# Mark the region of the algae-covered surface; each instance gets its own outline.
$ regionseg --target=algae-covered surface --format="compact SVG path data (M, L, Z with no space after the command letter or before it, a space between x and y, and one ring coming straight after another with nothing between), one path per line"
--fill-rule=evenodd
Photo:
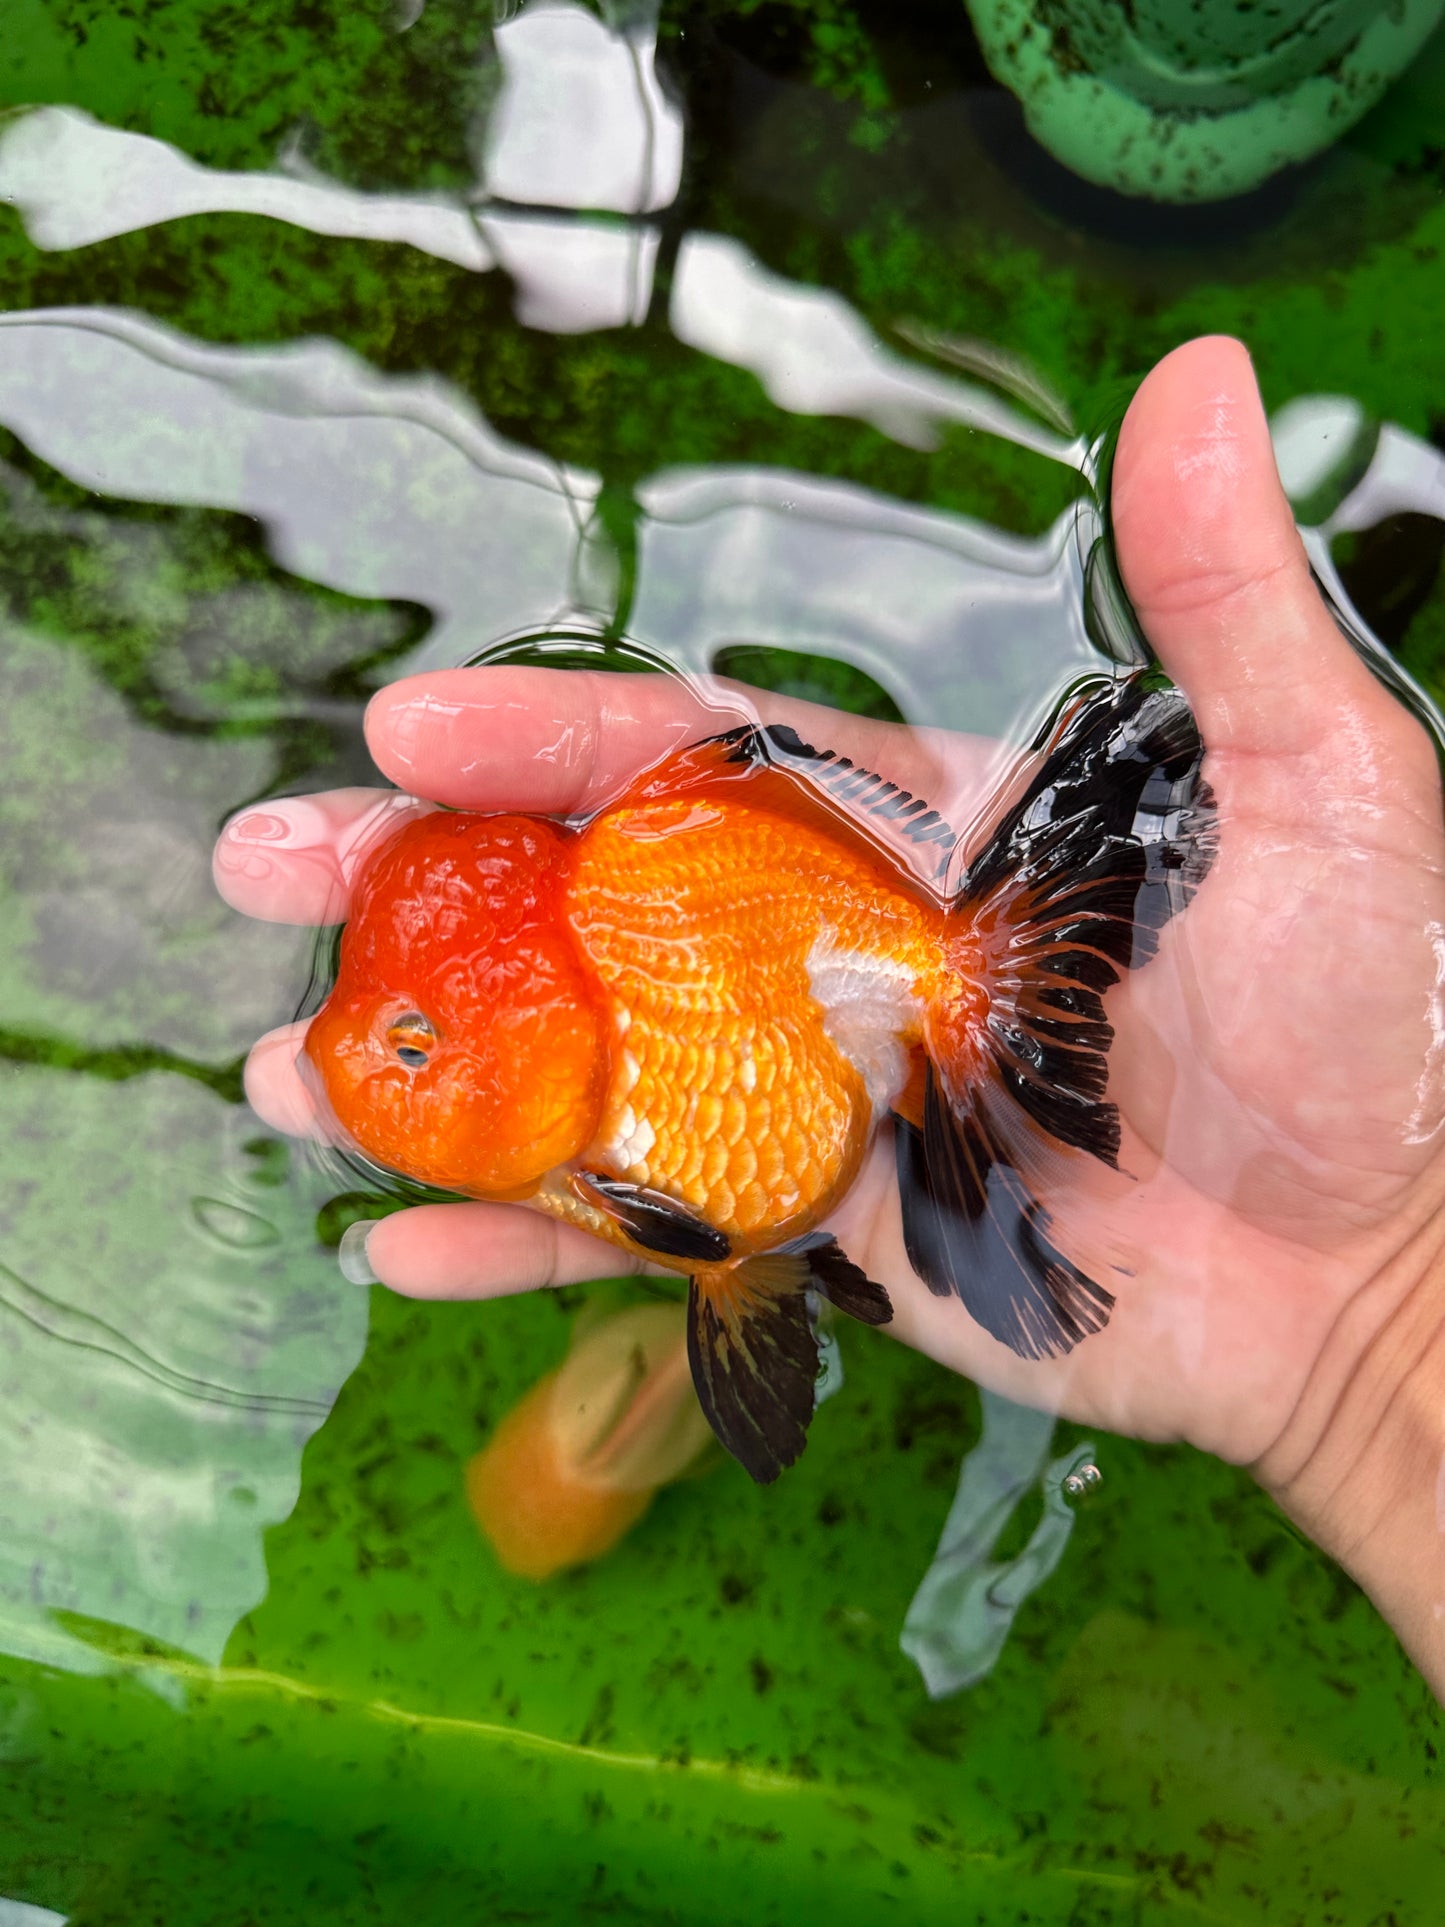
M820 1410L804 1461L767 1491L729 1465L669 1490L611 1559L539 1589L500 1573L466 1512L462 1471L502 1413L562 1352L581 1295L419 1307L341 1281L327 1178L246 1111L239 1063L257 1032L291 1015L310 967L305 935L236 918L211 894L207 852L218 821L248 799L366 779L360 710L386 677L540 631L634 636L659 653L880 714L1016 726L1084 656L1075 436L1105 429L1150 361L1189 333L1229 328L1250 342L1270 408L1325 395L1358 403L1361 452L1330 513L1384 445L1412 451L1413 488L1326 532L1357 609L1427 688L1445 694L1442 502L1445 38L1333 152L1238 203L1165 212L1076 183L1028 141L1017 106L987 76L960 4L689 4L488 9L456 0L293 6L22 0L0 53L0 494L0 1897L86 1922L476 1921L1214 1923L1434 1927L1445 1909L1442 1719L1365 1600L1233 1471L1196 1454L1093 1435L1104 1481L985 1681L935 1704L897 1641L980 1423L972 1387L864 1331L843 1334L846 1386Z

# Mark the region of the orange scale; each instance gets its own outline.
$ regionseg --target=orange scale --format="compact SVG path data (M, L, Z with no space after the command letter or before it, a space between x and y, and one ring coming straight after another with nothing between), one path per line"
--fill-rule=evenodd
M727 1090L723 1096L719 1132L730 1149L735 1151L743 1139L749 1124L748 1106L742 1093L734 1087Z
M701 1171L702 1179L710 1192L720 1184L728 1170L730 1161L729 1147L719 1136L705 1138Z
M730 1176L735 1184L741 1186L751 1186L756 1179L758 1164L756 1147L750 1136L743 1135L732 1148L730 1164Z
M757 1147L757 1163L758 1181L768 1190L774 1190L780 1185L785 1175L787 1158L783 1143L775 1128Z
M770 1196L761 1184L753 1181L742 1184L736 1194L734 1208L739 1229L746 1233L755 1230L766 1222L770 1212L771 1202Z

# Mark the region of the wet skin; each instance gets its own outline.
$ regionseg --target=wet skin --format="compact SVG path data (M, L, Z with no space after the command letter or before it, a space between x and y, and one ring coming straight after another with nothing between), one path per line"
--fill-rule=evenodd
M1445 1200L1445 833L1438 760L1423 728L1378 685L1339 634L1314 588L1276 472L1249 361L1238 343L1206 339L1174 352L1142 384L1124 425L1112 489L1120 568L1150 642L1197 710L1222 819L1218 864L1190 909L1164 932L1159 958L1109 993L1111 1094L1123 1111L1122 1164L1135 1181L1071 1181L1053 1198L1061 1245L1088 1271L1125 1267L1111 1324L1063 1360L1022 1362L918 1282L904 1258L892 1150L885 1133L832 1225L848 1253L892 1294L896 1335L978 1381L1085 1421L1151 1438L1184 1440L1255 1469L1297 1517L1359 1571L1368 1565L1389 1478L1413 1475L1414 1435L1377 1466L1374 1415L1394 1407L1411 1363L1441 1344L1440 1206ZM442 672L397 682L373 699L366 734L378 768L410 794L470 809L579 813L668 749L748 717L703 706L666 681L500 669ZM367 1257L385 1284L418 1297L484 1297L613 1272L617 1255L582 1234L511 1205L424 1207L385 1219L370 1238ZM354 790L244 813L222 833L215 870L223 895L246 914L301 923L344 915L346 881L382 813L422 806ZM954 821L966 821L999 765L981 741L905 731L759 697L759 711L921 793ZM248 1065L247 1093L264 1119L297 1135L318 1129L290 1028L261 1040Z

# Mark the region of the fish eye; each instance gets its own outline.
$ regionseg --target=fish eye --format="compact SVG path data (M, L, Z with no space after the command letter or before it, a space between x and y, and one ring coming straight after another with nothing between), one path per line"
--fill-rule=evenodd
M429 1060L428 1047L436 1041L433 1026L420 1012L406 1012L394 1020L388 1028L387 1039L399 1061L411 1069L425 1068Z

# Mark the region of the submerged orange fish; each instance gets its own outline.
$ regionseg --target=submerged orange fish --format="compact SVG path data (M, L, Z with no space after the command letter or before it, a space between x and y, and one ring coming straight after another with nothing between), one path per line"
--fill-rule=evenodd
M1092 683L1060 725L1038 771L952 887L923 880L896 844L933 850L947 870L958 839L923 802L783 728L740 728L673 754L587 822L440 812L409 822L371 855L355 885L336 983L306 1037L337 1121L370 1159L412 1178L474 1197L521 1201L690 1278L689 1352L700 1403L723 1445L761 1482L800 1454L813 1408L817 1355L806 1290L871 1324L890 1318L889 1298L819 1228L850 1188L876 1128L893 1117L908 1257L935 1293L955 1292L982 1327L1027 1358L1062 1353L1105 1323L1114 1300L1056 1249L1030 1177L1053 1142L1116 1162L1120 1126L1105 1093L1111 1033L1101 993L1152 953L1156 932L1205 876L1213 852L1214 812L1196 726L1183 696L1138 676Z
M711 1436L691 1387L686 1348L686 1318L680 1304L631 1306L587 1325L575 1335L572 1351L561 1367L546 1374L499 1422L483 1450L469 1463L466 1482L471 1508L503 1567L519 1576L540 1580L571 1566L588 1563L611 1550L646 1512L659 1487L694 1474L711 1450Z

